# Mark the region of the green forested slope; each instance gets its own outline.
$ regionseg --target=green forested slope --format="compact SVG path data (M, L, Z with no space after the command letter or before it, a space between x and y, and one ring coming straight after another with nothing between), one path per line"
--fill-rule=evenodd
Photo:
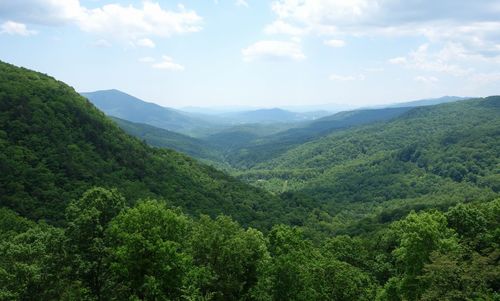
M203 132L206 130L215 130L221 126L192 114L161 106L153 103L147 102L128 94L118 90L103 90L94 92L80 93L85 97L91 101L94 105L109 116L115 117L138 123L148 124L153 126L172 131L181 132L187 134Z
M252 169L236 173L239 178L274 192L298 192L311 197L315 204L322 203L321 208L332 214L340 213L347 219L356 220L367 215L379 214L379 219L385 220L399 217L413 208L446 207L453 203L475 199L490 199L500 193L500 97L484 98L430 107L416 108L388 123L375 124L335 133L299 146L272 160L260 164Z
M385 109L378 109L341 112L330 116L324 117L309 123L273 134L260 137L248 138L231 148L225 157L225 161L233 167L243 169L254 167L260 163L265 162L284 154L295 147L315 139L326 136L332 133L361 125L390 120L410 110L412 108L389 108ZM220 148L224 148L224 141L220 139L216 142ZM232 139L228 139L226 143L231 143Z
M240 182L214 169L173 151L152 148L125 133L89 102L68 86L48 76L4 63L0 64L0 205L11 208L25 216L36 219L46 218L54 222L59 221L68 202L93 185L118 188L130 201L149 196L161 198L182 207L190 213L202 212L209 214L225 213L245 224L260 226L272 224L275 217L269 213L281 205L278 198Z
M274 191L285 191L279 198L251 187L173 151L155 149L126 134L92 105L66 85L42 74L0 63L0 300L286 300L392 301L399 300L498 300L500 288L499 109L500 97L492 97L455 104L412 110L391 122L366 126L335 133L302 145L239 176ZM35 220L45 217L56 225ZM201 211L214 216L199 215Z
M216 161L221 161L220 156L218 151L208 143L202 140L152 126L145 124L132 122L115 117L111 117L118 125L122 129L129 134L138 138L144 141L148 144L156 147L169 148L188 155L195 158Z
M69 204L65 212L64 228L56 228L43 223L34 223L18 216L8 209L0 208L0 300L276 300L331 301L452 300L498 300L500 285L500 257L499 240L500 200L454 206L444 213L433 210L417 213L412 212L402 219L369 236L335 236L316 243L305 237L303 229L278 224L265 234L252 228L245 229L226 216L193 218L156 200L143 200L130 207L125 206L126 200L118 192L94 187Z

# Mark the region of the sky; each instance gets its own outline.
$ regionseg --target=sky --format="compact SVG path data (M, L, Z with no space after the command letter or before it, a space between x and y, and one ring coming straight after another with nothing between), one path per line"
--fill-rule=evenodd
M449 95L464 96L484 96L500 94L500 0L275 0L186 0L182 1L158 0L0 0L0 60L46 73L73 86L79 93L108 89L118 89L148 101L170 107L196 106L200 107L235 106L273 107L332 103L353 106L383 104Z

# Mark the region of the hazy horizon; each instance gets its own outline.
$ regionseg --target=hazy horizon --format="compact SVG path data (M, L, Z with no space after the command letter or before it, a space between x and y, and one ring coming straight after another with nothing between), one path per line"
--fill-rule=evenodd
M260 108L311 106L335 104L352 108L387 104L452 95L478 97L500 94L500 2L487 0L479 2L445 0L438 2L425 1L355 0L286 0L266 1L244 0L171 1L113 0L23 0L0 3L0 60L46 73L70 84L78 91L117 89L147 101L174 108L238 106Z

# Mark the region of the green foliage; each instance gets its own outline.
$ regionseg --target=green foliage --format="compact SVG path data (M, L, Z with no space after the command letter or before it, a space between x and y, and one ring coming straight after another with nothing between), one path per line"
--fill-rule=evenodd
M329 134L365 124L390 120L402 114L411 108L389 108L378 110L362 110L345 112L341 112L331 116L325 117L309 123L303 126L282 131L262 137L256 135L248 137L237 132L226 135L217 134L209 140L217 145L224 150L230 150L230 152L226 152L225 161L234 167L241 169L251 168L268 162L285 154L290 150L302 144L325 136Z
M446 217L440 212L435 211L433 212L425 212L421 214L410 213L405 219L394 224L395 232L399 240L399 247L393 251L402 276L400 285L405 297L409 300L417 300L421 294L421 286L417 277L421 275L425 264L430 263L430 257L433 252L450 253L458 249L458 242L453 232L447 228L447 224Z
M276 221L272 212L281 207L280 200L276 197L242 183L212 168L171 150L154 149L125 133L84 98L77 94L72 88L45 75L0 62L0 184L0 206L11 208L22 215L36 220L45 219L56 225L61 222L69 200L75 199L92 186L115 187L132 203L141 198L152 197L166 199L195 216L201 213L213 216L223 213L233 217L244 225L250 225L261 228L270 228Z
M67 225L66 229L67 245L67 250L72 254L71 259L72 273L81 279L82 283L96 296L98 300L102 300L102 295L104 288L104 279L108 268L106 260L107 254L105 232L110 222L125 206L125 199L114 190L110 191L100 188L92 188L84 193L84 195L79 199L70 203L66 211L66 217Z
M183 246L188 236L190 224L187 217L166 208L163 204L153 201L139 202L134 208L128 209L121 213L111 224L109 228L111 267L114 275L113 295L120 299L157 300L166 300L179 299L183 293L183 288L190 284L189 273L192 268L192 258L184 250Z
M317 223L313 226L318 232L355 234L375 230L382 224L397 220L413 210L419 211L428 208L446 209L460 202L468 202L472 200L491 200L499 195L498 184L500 157L500 96L462 101L450 104L410 109L388 120L333 132L291 148L282 154L262 161L251 168L232 172L236 177L259 187L275 193L298 193L308 196L309 206L327 213L322 218L301 216L300 224ZM256 152L269 152L264 149Z
M144 141L150 145L163 148L169 148L188 155L202 160L219 161L221 160L220 155L217 150L208 143L198 139L174 132L155 127L145 124L132 122L117 118L112 118L118 125L121 128L127 133Z
M190 242L195 263L206 267L210 276L208 281L202 287L202 293L212 295L214 300L251 300L262 269L267 265L269 256L264 237L261 232L254 229L243 230L239 225L226 216L220 216L213 220L206 216L202 216L194 229Z
M0 243L0 300L297 300L433 300L494 300L499 287L500 271L499 267L500 253L498 243L500 200L456 206L445 213L435 211L413 212L374 235L353 237L344 235L331 238L318 245L305 237L303 229L284 225L276 225L266 234L251 228L245 229L225 215L215 219L205 216L194 219L160 201L148 200L139 201L132 208L125 208L125 199L116 191L93 187L68 206L64 229L57 228L41 223L30 222L5 209L1 211L7 222L1 223L0 234L4 238ZM467 216L463 223L456 224L456 216ZM467 235L459 235L447 225L452 225ZM470 240L475 232L481 239ZM466 213L475 212L480 219ZM479 219L482 226L476 226Z
M0 63L0 300L498 300L500 288L500 203L498 187L500 98L493 97L454 104L411 110L391 122L360 127L327 135L300 146L239 176L280 195L274 195L247 185L212 168L172 151L151 148L126 134L69 87L42 74Z
M196 133L203 132L209 129L219 128L219 126L203 119L185 112L180 112L176 110L160 106L153 103L147 102L127 94L118 90L103 90L87 93L82 93L83 96L87 98L97 107L108 115L128 120L139 123L147 124L164 129L169 130L180 131L184 133Z

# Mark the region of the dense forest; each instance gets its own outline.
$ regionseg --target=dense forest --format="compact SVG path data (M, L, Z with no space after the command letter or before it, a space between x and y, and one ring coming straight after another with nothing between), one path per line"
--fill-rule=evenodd
M500 287L499 243L500 239L500 200L454 206L444 213L434 210L409 214L404 218L369 236L351 237L346 235L334 236L317 244L306 238L301 228L278 224L264 234L253 228L243 228L229 217L221 215L213 219L205 215L193 218L182 213L180 209L168 207L164 202L150 199L140 201L130 208L126 206L127 201L116 191L93 187L66 207L64 227L53 227L43 222L37 223L25 219L6 209L0 209L0 299L5 300L497 300Z
M69 201L76 198L91 187L97 185L109 188L116 188L131 202L141 198L153 197L162 199L182 208L192 214L204 213L213 216L222 213L230 215L243 224L261 228L268 228L283 217L276 214L284 205L280 198L241 182L215 169L179 153L167 149L151 148L143 142L128 135L89 102L66 85L42 74L0 63L0 184L0 205L10 208L26 217L34 219L45 219L51 223L57 223L62 220L64 210Z
M302 139L274 152L265 148L254 157L245 143L240 144L244 149L230 170L236 178L173 150L152 147L128 134L70 87L46 75L0 62L0 300L500 300L500 96L420 108L389 109L378 115L372 110L341 114L312 123L296 137ZM202 143L172 133L156 132L158 137L166 136L192 143ZM124 122L120 125L140 132L145 126ZM287 130L272 136L291 138L295 130ZM264 147L267 137L255 137Z
M421 210L427 208L438 208L445 209L459 202L467 202L473 200L491 200L500 194L500 97L489 97L429 107L415 108L390 121L371 124L333 133L291 149L284 154L258 164L254 168L241 170L232 174L243 180L276 193L287 192L291 194L298 193L309 196L314 204L320 204L321 211L312 218L331 228L330 232L338 232L344 228L353 228L357 231L372 230L375 224L382 223L397 219L413 210Z

